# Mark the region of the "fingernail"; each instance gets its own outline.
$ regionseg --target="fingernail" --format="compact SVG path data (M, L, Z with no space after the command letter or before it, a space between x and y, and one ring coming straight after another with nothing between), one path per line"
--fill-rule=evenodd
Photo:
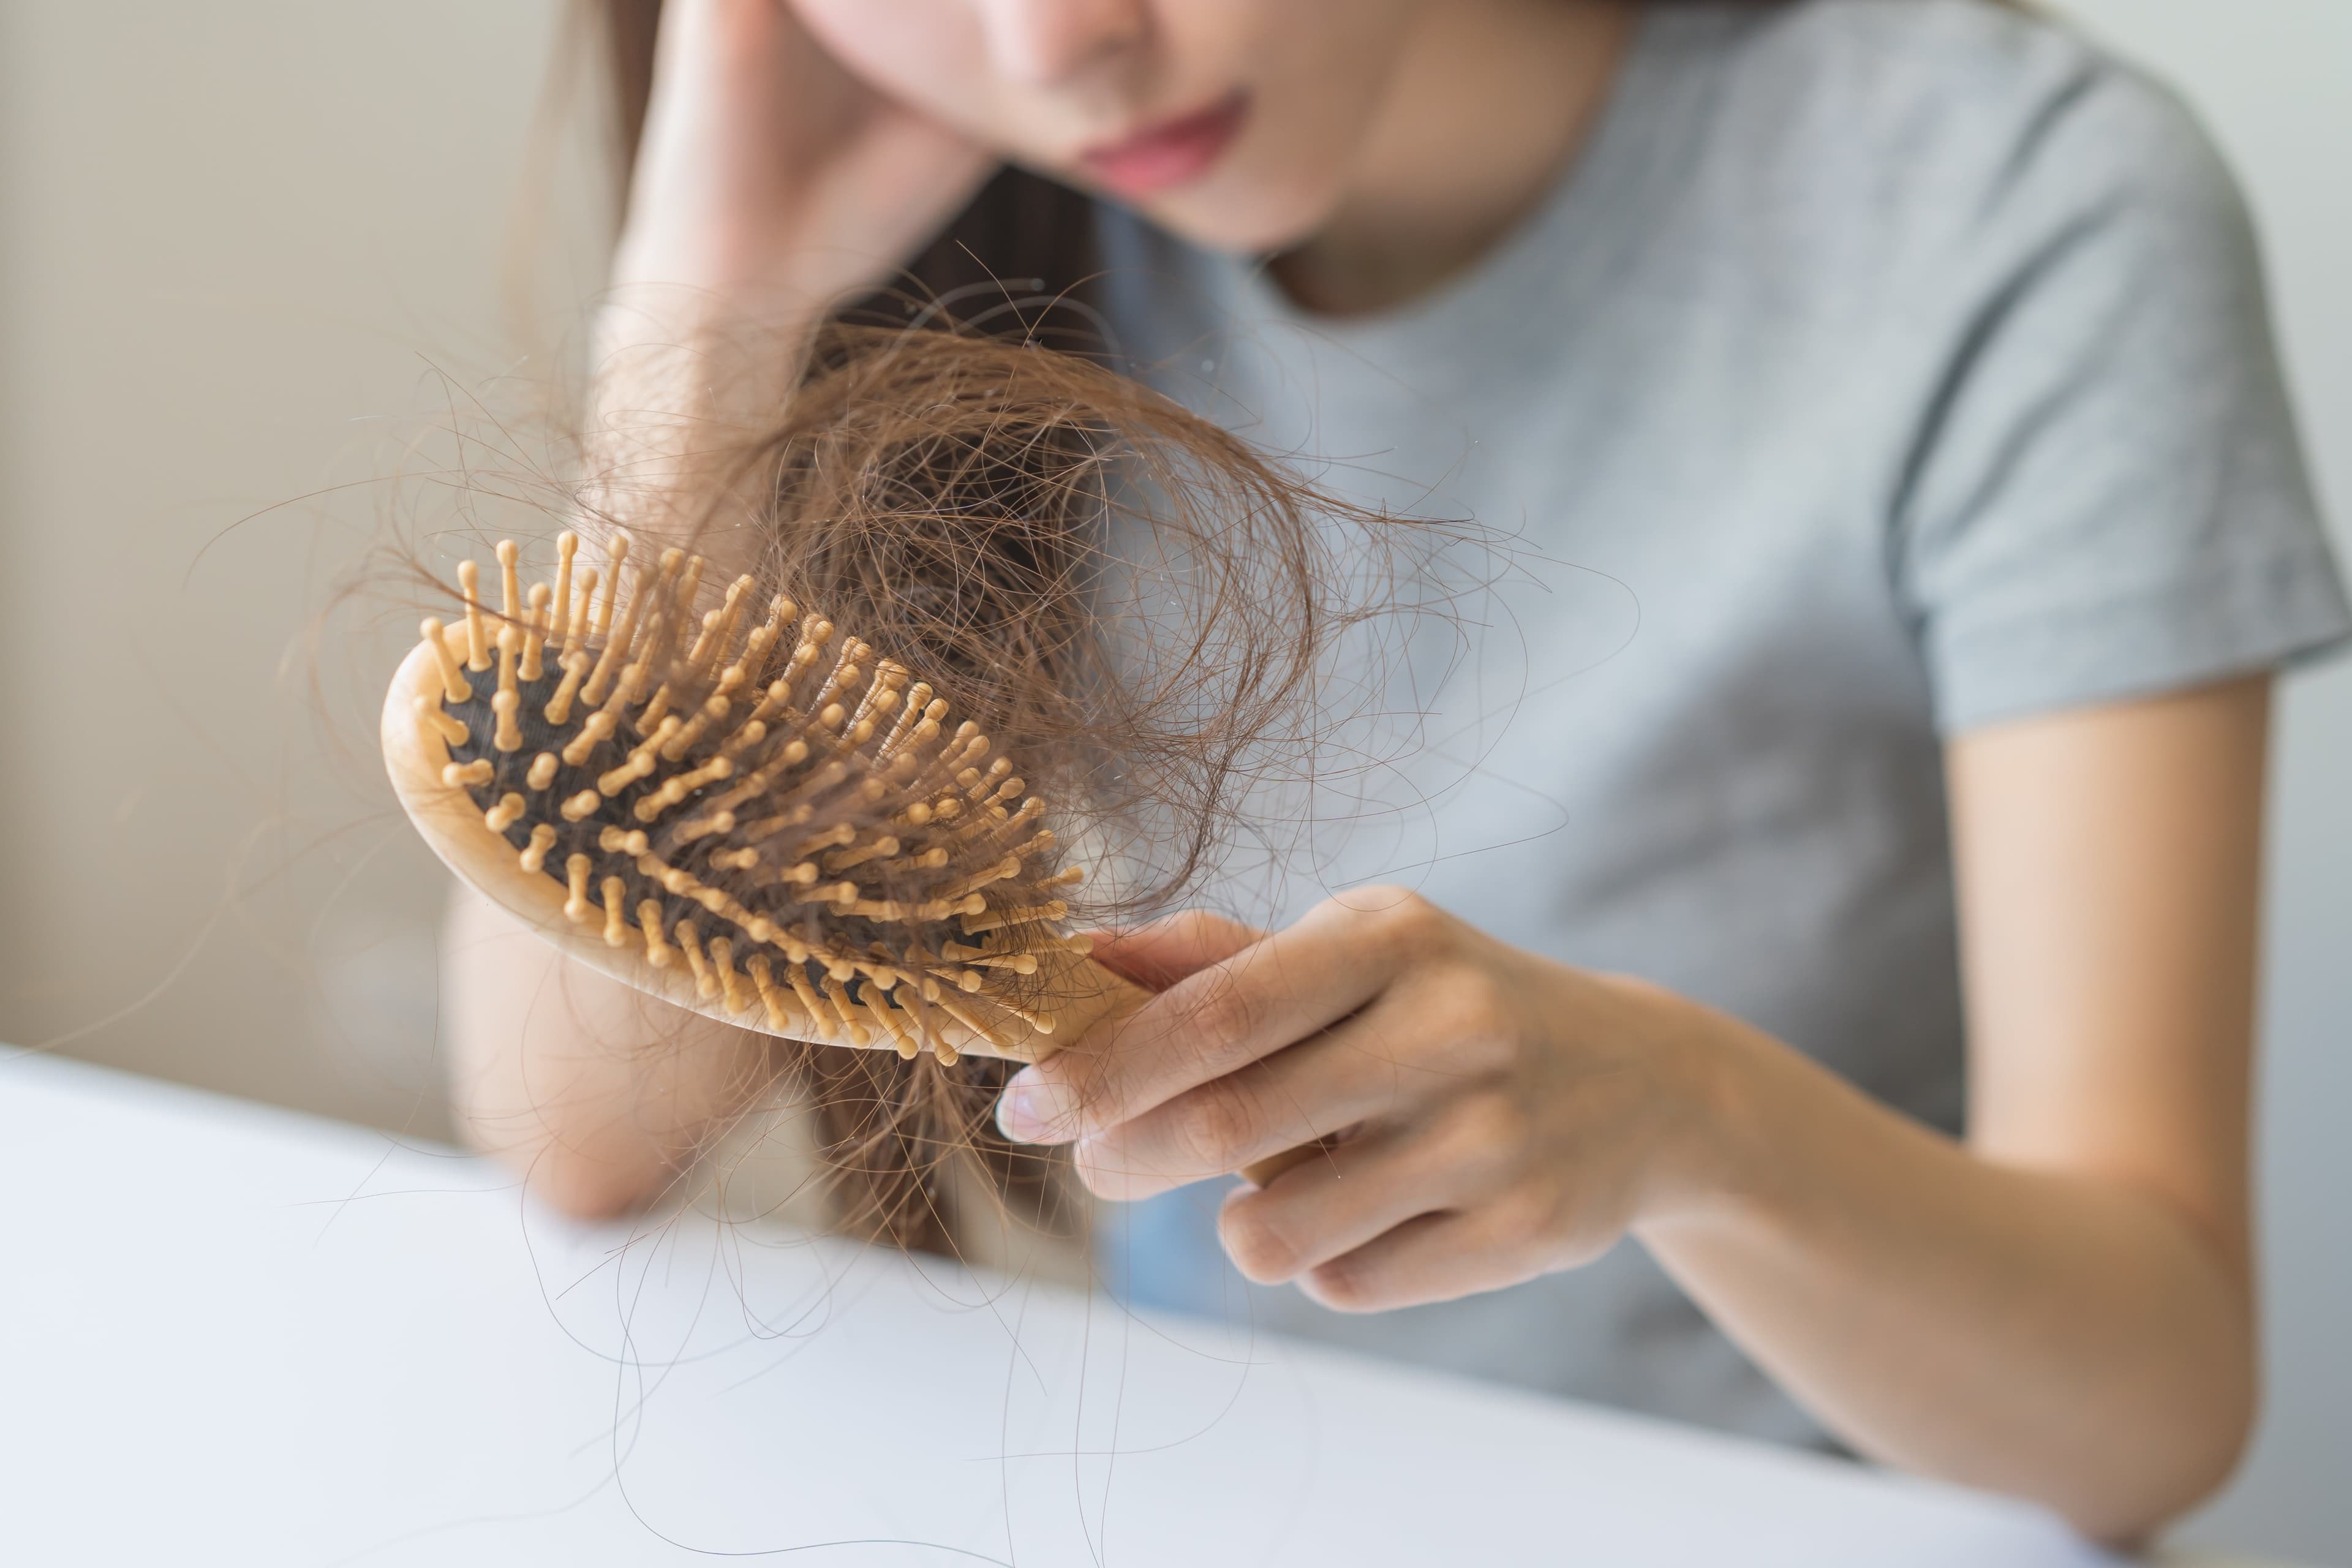
M996 1118L1000 1128L1008 1138L1023 1142L1047 1143L1067 1141L1069 1134L1062 1129L1076 1109L1075 1094L1064 1084L1042 1079L1029 1068L1010 1079L999 1100Z

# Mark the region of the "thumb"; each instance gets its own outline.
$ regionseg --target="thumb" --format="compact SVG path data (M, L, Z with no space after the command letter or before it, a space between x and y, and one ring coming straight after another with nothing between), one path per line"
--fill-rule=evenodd
M1264 939L1265 932L1244 923L1203 910L1186 910L1131 930L1098 936L1091 956L1123 977L1154 992L1162 991L1197 971L1221 962Z

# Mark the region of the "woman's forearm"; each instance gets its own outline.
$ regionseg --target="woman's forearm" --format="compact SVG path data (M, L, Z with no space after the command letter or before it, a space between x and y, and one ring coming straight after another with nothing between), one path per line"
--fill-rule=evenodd
M1999 1165L1884 1107L1787 1047L1717 1015L1706 1016L1726 1043L1717 1116L1721 1162L1706 1196L1638 1223L1637 1232L1667 1270L1754 1359L1843 1437L1874 1458L1946 1479L2038 1499L2093 1534L2122 1540L2144 1533L2213 1489L2233 1465L2251 1424L2257 1391L2251 1293L2243 1269L2189 1216L2159 1197L2092 1177Z
M458 890L445 926L443 973L453 1101L460 1129L471 1142L520 1168L537 1194L568 1212L594 1217L627 1212L656 1200L701 1148L758 1099L772 1078L771 1057L760 1036L709 1022L571 962L469 889Z
M980 150L864 88L814 45L790 9L758 0L688 0L664 8L652 94L609 284L596 320L574 526L591 538L585 565L613 574L598 546L616 528L635 536L627 569L633 589L673 546L703 555L706 596L757 565L774 538L759 521L770 469L761 458L795 387L809 332L836 303L871 289L970 198L992 165ZM767 1085L772 1057L758 1037L703 1020L568 962L470 894L453 909L446 959L455 1099L466 1134L525 1168L542 1194L577 1213L613 1213L647 1202Z

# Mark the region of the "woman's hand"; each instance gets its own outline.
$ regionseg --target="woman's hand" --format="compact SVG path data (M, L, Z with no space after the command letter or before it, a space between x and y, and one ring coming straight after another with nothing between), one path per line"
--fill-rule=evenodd
M761 469L740 459L765 436L797 383L805 331L829 309L879 287L976 192L993 164L977 147L867 87L828 56L782 0L670 0L664 5L649 105L610 288L598 317L582 531L597 536L616 521L654 544L683 544L711 559L715 582L750 569L766 540L741 521L758 509Z
M1318 1302L1347 1311L1383 1310L1500 1288L1585 1261L1610 1248L1635 1221L1695 1203L1707 1191L1722 1141L1711 1135L1718 1031L1744 1026L1647 984L1558 965L1490 939L1407 890L1372 889L1337 897L1272 937L1209 915L1183 914L1106 944L1097 956L1162 993L1117 1033L1023 1070L1009 1086L999 1116L1010 1135L1034 1142L1073 1142L1081 1179L1098 1195L1135 1200L1323 1140L1328 1145L1259 1188L1237 1188L1221 1215L1221 1238L1241 1272L1258 1282L1294 1281Z
M730 315L792 320L849 294L878 286L963 205L992 169L992 159L970 142L865 85L826 54L782 0L669 0L664 8L652 94L613 278L616 291L671 290L705 296Z

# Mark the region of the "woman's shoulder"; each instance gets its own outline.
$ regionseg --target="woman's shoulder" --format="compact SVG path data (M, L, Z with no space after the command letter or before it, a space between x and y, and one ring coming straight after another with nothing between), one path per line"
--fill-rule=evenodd
M2351 624L2312 501L2271 343L2254 230L2233 180L2197 118L2170 89L2061 21L1983 0L1796 0L1769 8L1724 5L1656 16L1706 177L1676 187L1677 210L1739 279L1736 306L1767 299L1788 334L1774 344L1782 362L1813 350L1884 410L1892 584L1935 679L1937 723L1949 733L2025 715L2193 685L2335 643Z
M2063 20L1993 0L1793 0L1786 5L1664 7L1653 20L1659 49L1713 77L1706 114L1709 157L1745 166L1746 177L1786 201L1816 197L1846 213L1867 212L1915 237L1955 240L1989 224L2050 222L2125 203L2203 222L2240 218L2236 186L2197 118L2170 89Z

